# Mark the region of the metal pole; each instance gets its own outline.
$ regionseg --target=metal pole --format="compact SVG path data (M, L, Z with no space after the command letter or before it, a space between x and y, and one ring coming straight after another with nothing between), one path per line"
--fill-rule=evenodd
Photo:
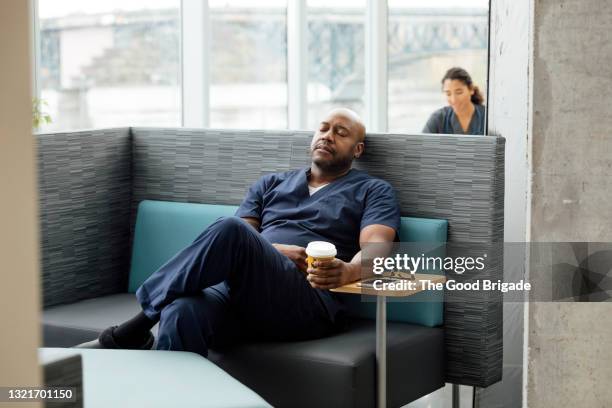
M460 386L457 384L452 384L452 408L460 408Z
M387 360L386 353L386 345L387 341L386 334L386 296L377 296L376 323L376 351L377 373L377 408L386 408L386 377L387 369L386 364Z

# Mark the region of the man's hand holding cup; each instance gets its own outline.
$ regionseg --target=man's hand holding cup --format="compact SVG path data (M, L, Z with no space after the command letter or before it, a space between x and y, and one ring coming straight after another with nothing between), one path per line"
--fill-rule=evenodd
M306 251L308 264L307 275L307 279L313 288L324 289L332 289L343 285L349 283L352 270L351 265L335 257L337 253L335 246L330 243L322 241L315 241L308 244Z

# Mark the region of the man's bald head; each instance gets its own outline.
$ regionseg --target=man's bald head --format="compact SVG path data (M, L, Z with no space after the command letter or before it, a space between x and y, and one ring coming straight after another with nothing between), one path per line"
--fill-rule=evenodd
M354 111L350 109L346 108L336 108L327 113L327 118L335 116L340 116L345 118L350 121L353 125L353 129L358 137L360 142L364 142L366 130L365 126L362 120L358 114Z

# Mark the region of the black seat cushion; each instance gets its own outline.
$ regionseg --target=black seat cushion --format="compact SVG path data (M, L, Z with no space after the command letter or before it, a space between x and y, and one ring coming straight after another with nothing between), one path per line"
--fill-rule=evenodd
M133 293L120 293L81 301L70 304L55 306L43 310L43 338L45 347L69 347L96 339L101 332L108 327L123 322L137 314L141 309ZM152 330L156 335L157 326Z
M370 407L375 406L376 375L375 356L375 323L370 320L352 320L348 331L326 338L300 342L274 343L248 343L225 350L211 350L209 358L240 381L254 390L276 407ZM388 323L388 368L387 372L388 390L387 397L388 405L392 407L403 405L444 386L444 328L432 328L402 323ZM107 296L49 308L44 311L44 342L46 347L67 347L95 339L102 330L109 326L128 319L138 312L139 306L133 294L124 293Z
M375 326L372 320L352 320L349 330L327 338L300 342L278 343L251 343L239 345L226 350L211 350L208 358L277 407L374 407L376 398ZM402 323L389 323L387 327L387 401L389 407L399 407L444 386L444 332L442 328L432 328Z

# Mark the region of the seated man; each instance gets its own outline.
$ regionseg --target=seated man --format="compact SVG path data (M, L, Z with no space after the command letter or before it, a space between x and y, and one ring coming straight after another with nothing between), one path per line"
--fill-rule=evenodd
M135 293L143 311L123 324L107 328L99 337L100 346L108 348L150 348L154 342L150 328L160 321L157 349L191 351L207 357L209 348L221 347L242 339L277 340L303 340L332 334L343 326L343 306L334 293L329 290L359 279L361 272L361 245L368 242L393 242L400 224L399 207L392 187L386 182L351 168L353 159L360 157L364 150L365 127L356 114L348 109L335 109L323 120L310 145L311 165L307 168L264 176L252 185L234 217L221 218L201 233L196 240L149 277ZM315 262L308 270L305 248L310 241L327 241L335 244L337 251L336 259Z

